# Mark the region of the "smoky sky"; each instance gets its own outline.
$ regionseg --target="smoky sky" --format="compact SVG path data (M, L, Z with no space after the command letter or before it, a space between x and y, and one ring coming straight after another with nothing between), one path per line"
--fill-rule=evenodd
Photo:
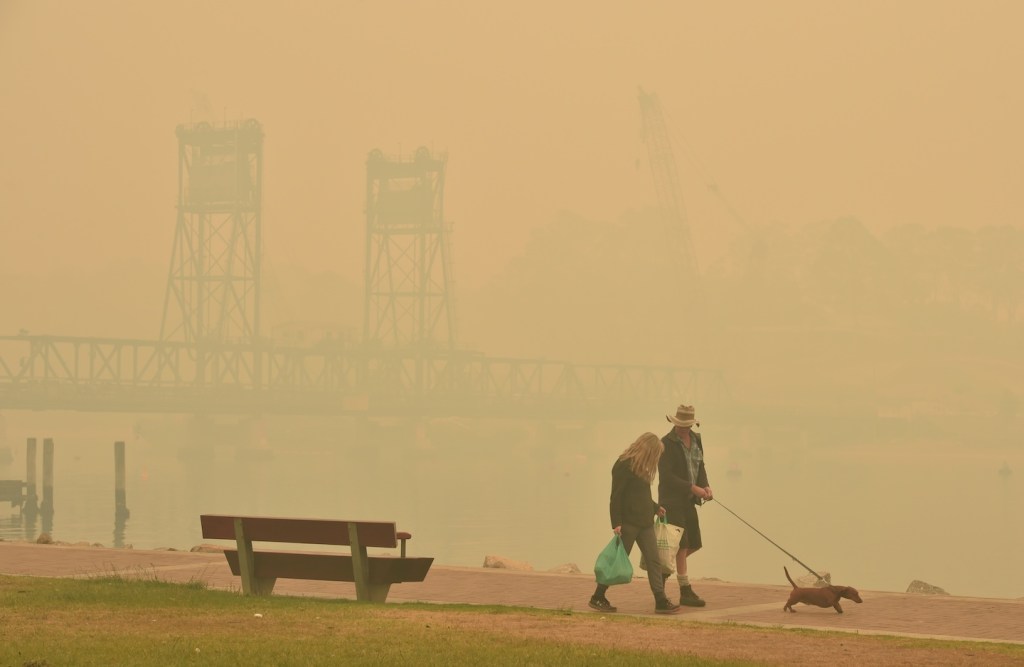
M639 85L659 95L671 131L698 252L713 255L736 231L714 193L724 194L749 226L777 222L801 224L848 214L875 230L907 223L971 227L1020 223L1024 93L1018 81L1024 48L1016 35L1024 10L1017 2L731 2L569 3L373 2L258 4L242 2L66 2L0 1L0 232L0 264L6 272L37 273L131 261L166 266L174 226L177 177L176 124L256 117L265 127L264 221L268 260L340 272L358 281L362 270L366 154L373 149L406 156L422 145L449 154L444 216L454 223L457 276L469 285L487 279L525 247L535 230L563 210L602 221L653 201L636 97Z

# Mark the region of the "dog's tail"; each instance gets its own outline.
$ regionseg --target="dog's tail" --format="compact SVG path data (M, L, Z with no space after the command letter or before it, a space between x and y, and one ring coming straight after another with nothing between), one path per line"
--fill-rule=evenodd
M797 586L790 576L788 572L788 570L784 565L784 571L786 575L786 577L789 581L793 588L797 588Z

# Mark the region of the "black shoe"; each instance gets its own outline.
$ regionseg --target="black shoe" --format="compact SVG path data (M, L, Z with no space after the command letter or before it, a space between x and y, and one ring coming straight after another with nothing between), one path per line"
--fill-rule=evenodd
M664 614L673 614L681 612L683 610L680 606L675 604L666 598L656 601L655 613Z
M691 586L688 585L680 587L680 605L695 607L702 607L706 605L705 600L701 599L693 590Z
M612 613L617 611L616 607L612 606L608 600L604 598L600 598L592 597L589 602L589 607L595 610L608 613Z

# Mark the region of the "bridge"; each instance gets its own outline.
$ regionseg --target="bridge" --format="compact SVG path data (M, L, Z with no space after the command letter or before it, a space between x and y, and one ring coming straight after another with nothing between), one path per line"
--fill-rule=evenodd
M464 352L371 349L364 346L334 346L318 348L288 348L265 344L189 344L179 342L25 335L0 337L0 409L216 414L395 415L623 419L651 416L685 397L709 397L723 390L722 376L717 371L646 366L577 364L537 359L498 358Z
M366 252L363 337L360 342L329 338L308 347L283 344L261 333L263 127L254 120L215 126L204 123L178 127L179 151L178 217L159 339L149 340L18 334L0 336L0 409L160 413L498 417L631 419L649 417L682 400L715 400L725 390L721 374L715 370L653 366L577 364L565 361L492 357L460 348L456 341L448 223L443 218L443 192L446 157L421 148L410 160L392 159L375 150L367 157Z

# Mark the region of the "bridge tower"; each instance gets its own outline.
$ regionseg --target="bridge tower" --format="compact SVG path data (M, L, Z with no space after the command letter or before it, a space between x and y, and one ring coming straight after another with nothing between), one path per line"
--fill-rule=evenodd
M179 142L179 177L177 222L168 277L160 336L162 340L176 340L195 344L232 342L249 343L257 341L260 335L261 262L262 254L261 203L263 156L263 130L258 120L250 120L214 125L205 122L178 126L176 132Z
M411 160L389 159L379 150L371 151L367 160L365 295L364 302L364 341L369 344L415 351L417 355L452 350L455 346L455 326L453 300L450 231L443 218L444 183L447 154L432 154L426 147L420 147Z

